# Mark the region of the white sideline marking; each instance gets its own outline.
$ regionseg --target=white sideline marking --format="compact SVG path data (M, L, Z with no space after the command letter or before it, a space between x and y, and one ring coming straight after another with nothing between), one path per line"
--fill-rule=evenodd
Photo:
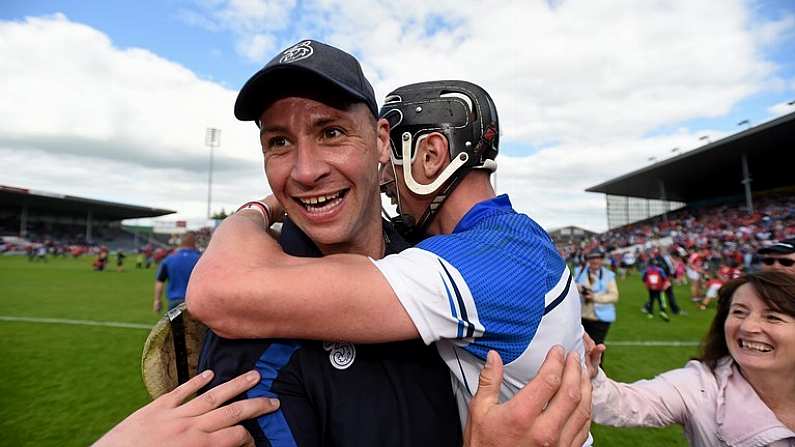
M13 316L0 316L0 321L25 322L34 323L57 324L79 325L86 326L98 326L137 329L151 329L153 325L149 325L137 323L133 323L106 321L78 320L54 318L17 317Z
M683 347L698 346L700 343L697 341L609 341L605 344L608 346L645 346L668 347Z

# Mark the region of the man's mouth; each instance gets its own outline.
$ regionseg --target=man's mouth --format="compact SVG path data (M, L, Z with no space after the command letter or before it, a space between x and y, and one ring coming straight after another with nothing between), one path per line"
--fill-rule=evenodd
M742 339L738 339L738 344L740 348L746 351L753 352L760 352L765 353L773 351L775 349L770 345L763 342L759 342Z
M349 189L344 189L333 193L315 196L299 197L294 197L295 201L299 203L309 214L321 214L327 212L340 205L342 202Z

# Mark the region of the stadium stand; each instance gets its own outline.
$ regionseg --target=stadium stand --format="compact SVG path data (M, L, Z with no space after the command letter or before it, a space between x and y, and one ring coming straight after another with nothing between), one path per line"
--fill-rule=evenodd
M661 252L682 260L695 252L707 259L710 270L720 266L735 265L750 270L754 269L755 253L762 246L781 239L795 236L795 150L795 113L791 113L693 150L618 177L585 190L606 194L608 231L579 241L558 243L561 253L574 263L580 263L584 254L597 247L610 254L613 265L620 264L622 254L631 252L641 268L648 259Z
M117 203L8 186L0 185L0 234L3 238L5 250L27 243L32 244L46 244L52 247L105 245L113 250L133 251L139 244L138 235L122 227L121 220L126 219L156 217L176 213L171 210Z

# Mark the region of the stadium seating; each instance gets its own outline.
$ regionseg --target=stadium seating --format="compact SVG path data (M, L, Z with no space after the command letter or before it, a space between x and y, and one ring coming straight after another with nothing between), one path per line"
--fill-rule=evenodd
M751 214L747 213L744 203L724 204L702 207L687 207L662 215L613 229L585 240L579 243L559 245L560 252L568 259L575 261L585 253L600 247L607 253L634 246L641 255L659 245L671 245L681 247L680 254L695 249L709 249L717 252L725 258L754 253L762 246L773 241L795 236L795 193L782 194L769 194L755 199L755 211Z

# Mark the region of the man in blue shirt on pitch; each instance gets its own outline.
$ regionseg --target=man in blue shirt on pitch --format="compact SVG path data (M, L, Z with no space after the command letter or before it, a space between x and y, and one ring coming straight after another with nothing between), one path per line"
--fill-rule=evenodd
M176 251L162 261L157 272L154 293L153 311L158 314L162 308L161 296L167 281L166 293L168 301L168 310L172 309L185 300L187 286L192 272L200 257L200 253L195 246L195 235L191 232L187 232L182 236L180 244Z

